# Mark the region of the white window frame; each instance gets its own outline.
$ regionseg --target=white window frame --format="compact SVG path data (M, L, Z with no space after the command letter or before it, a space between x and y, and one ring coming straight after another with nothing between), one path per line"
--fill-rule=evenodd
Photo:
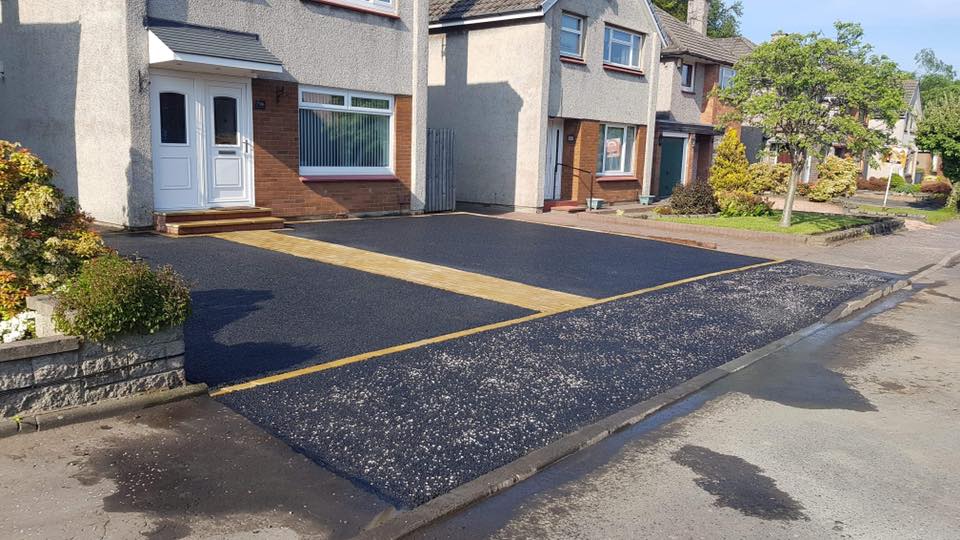
M645 38L644 34L609 25L605 25L604 31L603 60L605 64L636 70L640 70L643 59L643 50ZM610 48L609 44L612 42L630 47L631 52L630 57L633 58L634 54L634 37L638 38L639 43L636 52L636 64L623 64L618 62L614 62L610 57ZM621 32L630 35L631 38L629 42L615 38L614 32Z
M300 85L298 92L298 117L300 109L323 110L381 115L390 117L388 157L389 162L387 167L311 167L299 166L299 173L303 176L367 175L394 175L394 157L396 145L395 126L395 98L391 95L352 91L324 87ZM303 101L304 92L324 93L333 95L344 96L344 105L320 104ZM351 105L354 98L382 99L388 101L389 109L380 109L356 106Z
M680 72L680 86L683 91L690 92L694 92L695 87L696 83L696 63L691 63L681 62L679 70ZM685 65L689 67L690 77L690 82L689 86L684 84L684 75L683 73Z
M637 138L638 131L637 126L624 124L610 123L602 123L603 129L600 137L601 143L601 156L598 156L601 170L597 170L597 176L616 176L637 175L633 169L635 165L637 148L638 143ZM623 129L624 131L623 141L627 140L626 137L627 130L632 129L634 134L629 162L623 154L623 142L621 144L621 166L619 170L606 170L606 152L607 132L611 127ZM629 163L629 168L623 166Z
M364 9L395 15L398 13L397 4L396 0L322 0L326 3L331 4L338 4L357 7Z
M732 67L722 66L720 67L719 86L722 90L728 88L732 79L736 75L736 71Z
M562 42L558 42L558 48L560 56L573 57L583 59L584 39L585 28L586 22L585 17L574 13L563 11L565 12L561 12L560 29L561 36L565 33L577 35L578 51L575 53L564 52L560 47ZM564 27L563 22L564 17L569 17L578 20L580 24L580 28L579 31L574 30Z

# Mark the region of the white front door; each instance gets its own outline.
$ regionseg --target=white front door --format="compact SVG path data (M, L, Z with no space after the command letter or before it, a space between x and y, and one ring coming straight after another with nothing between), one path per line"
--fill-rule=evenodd
M561 196L562 161L563 151L563 119L550 119L548 123L547 138L547 156L544 186L544 200L558 200Z
M206 132L206 137L208 162L206 179L207 195L206 200L209 205L218 206L247 203L250 201L247 165L250 146L246 118L242 112L249 108L244 99L243 85L208 82L206 86L205 98L207 125L211 127Z
M252 110L248 80L172 74L151 76L155 210L179 210L253 205L252 158Z
M169 210L203 207L203 198L200 183L200 170L201 162L199 148L203 148L197 121L198 110L195 81L189 78L169 77L154 77L151 81L151 112L155 208Z

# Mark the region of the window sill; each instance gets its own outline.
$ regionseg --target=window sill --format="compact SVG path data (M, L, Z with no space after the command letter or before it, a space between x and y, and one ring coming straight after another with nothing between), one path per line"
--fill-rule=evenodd
M640 180L636 176L628 175L609 175L607 176L597 176L597 182L636 182Z
M307 183L342 182L396 182L400 179L394 175L387 174L375 175L344 175L310 175L306 176L302 175L299 177L301 182Z
M562 62L574 64L579 65L587 65L587 62L581 58L573 56L564 55L560 55L560 61Z
M685 88L681 87L681 92L687 94L696 94L696 92L694 89L690 88Z
M642 70L630 68L614 65L615 64L604 63L603 67L605 70L629 74L637 76L644 76L645 74Z
M335 0L303 0L309 2L342 8L362 13L375 15L390 19L398 20L401 18L397 13L393 12L374 9Z

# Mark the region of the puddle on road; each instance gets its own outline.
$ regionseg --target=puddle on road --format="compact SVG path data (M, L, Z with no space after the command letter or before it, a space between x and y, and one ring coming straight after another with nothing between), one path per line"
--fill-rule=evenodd
M762 474L762 469L738 457L718 453L704 447L686 444L672 455L673 461L690 469L698 475L694 482L700 487L717 498L714 504L719 507L732 508L747 516L768 520L796 521L809 519L803 511L803 506L784 491L778 489L774 480Z

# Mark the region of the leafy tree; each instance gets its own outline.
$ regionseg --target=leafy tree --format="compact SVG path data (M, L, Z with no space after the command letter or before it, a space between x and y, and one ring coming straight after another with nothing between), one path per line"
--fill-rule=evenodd
M874 119L893 125L902 111L902 75L895 62L872 53L872 47L863 42L863 30L859 24L836 22L836 40L817 33L786 35L761 45L738 63L730 87L719 91L721 99L735 110L722 121L744 121L760 129L791 156L792 168L781 226L790 226L797 185L808 156L841 142L855 155L873 154L885 147L889 139L882 129L871 129L869 120Z
M924 150L939 154L943 161L943 171L953 184L952 192L948 200L948 206L956 209L960 198L960 95L946 95L939 98L930 103L925 107L924 118L918 127L916 140L919 147Z
M745 145L741 142L738 131L732 128L728 128L721 142L718 146L715 158L709 173L709 183L716 191L731 190L745 190L749 182L748 172L749 162L746 156Z
M708 19L708 36L716 38L736 37L740 35L740 19L743 15L743 5L741 1L737 0L728 5L722 0L712 0L710 7Z
M960 81L956 80L956 72L953 66L939 59L932 49L923 49L914 57L920 70L919 72L921 97L924 103L931 102L949 93L960 93Z
M742 0L736 0L728 5L725 0L711 0L708 16L708 25L707 32L710 37L734 37L740 35L740 19L743 14ZM688 0L654 0L654 4L682 21L686 21Z

